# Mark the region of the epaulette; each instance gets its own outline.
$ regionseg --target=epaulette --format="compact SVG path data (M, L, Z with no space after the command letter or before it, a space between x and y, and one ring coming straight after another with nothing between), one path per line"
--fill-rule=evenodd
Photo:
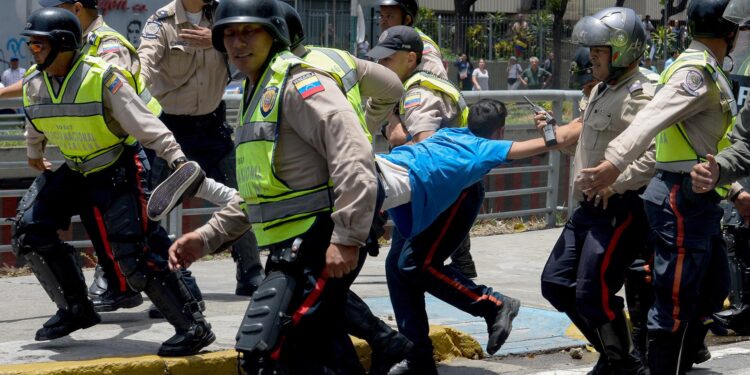
M632 94L638 91L642 91L643 90L643 86L641 82L640 81L636 81L628 87L629 92L632 96Z
M155 13L155 20L159 21L163 21L164 20L175 15L175 11L173 10L169 10L162 8Z

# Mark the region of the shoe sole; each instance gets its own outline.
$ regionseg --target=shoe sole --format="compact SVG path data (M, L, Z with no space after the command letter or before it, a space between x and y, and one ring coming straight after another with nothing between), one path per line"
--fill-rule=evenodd
M154 221L161 221L174 207L180 200L185 192L201 175L201 170L198 164L192 160L183 165L168 177L154 189L147 205L147 214L150 219Z
M202 349L206 347L215 341L216 337L214 333L211 330L208 335L201 340L200 342L193 346L188 350L177 352L163 351L160 349L157 354L158 355L164 357L177 357L193 355L199 353Z
M136 294L132 296L117 303L112 304L100 305L94 305L94 311L99 312L112 312L117 310L121 308L133 308L139 306L143 303L143 299L140 294Z

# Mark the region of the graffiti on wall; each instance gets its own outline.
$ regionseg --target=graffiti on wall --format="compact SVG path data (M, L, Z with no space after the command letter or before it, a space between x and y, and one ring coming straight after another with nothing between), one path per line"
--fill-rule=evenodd
M109 11L117 10L122 11L131 11L135 13L146 13L148 9L147 5L143 3L137 3L131 6L128 4L128 0L100 0L98 3L98 7L102 15L106 16Z
M128 40L133 46L138 47L140 43L140 39L142 27L142 21L137 19L133 19L127 26L127 33L126 35Z
M18 60L23 60L27 58L27 51L26 42L27 42L26 38L21 37L17 38L9 38L6 44L6 49L10 54L9 59L14 57L20 59Z

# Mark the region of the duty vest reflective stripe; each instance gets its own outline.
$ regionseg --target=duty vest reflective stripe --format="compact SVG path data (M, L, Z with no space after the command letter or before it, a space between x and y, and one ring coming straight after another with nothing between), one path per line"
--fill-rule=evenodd
M419 85L448 95L452 100L458 109L460 118L459 123L460 127L466 127L468 122L468 107L466 104L465 100L458 89L450 82L427 72L422 71L418 71L411 76L404 84L405 91L408 91L413 85ZM404 96L399 103L399 113L404 116L405 113L404 102L405 98Z
M262 76L248 103L243 99L240 109L240 125L236 134L236 165L239 192L244 200L244 208L253 226L260 247L268 247L296 237L308 231L319 213L333 212L332 182L300 190L294 190L275 176L274 160L277 143L281 101L287 81L289 69L297 65L312 65L287 52L275 56Z
M56 96L47 74L36 71L35 65L31 69L35 70L24 79L23 92L24 109L29 122L52 143L57 145L71 168L85 175L104 169L114 163L124 151L123 143L130 145L137 143L134 138L117 136L110 131L105 120L102 95L105 85L133 84L132 78L128 72L120 71L129 82L117 82L118 77L114 75L114 67L100 59L85 55L81 55L65 78ZM27 93L28 83L32 80L42 80L46 90L40 90L38 97L30 98Z
M438 56L442 61L442 53L437 43L427 35L419 29L415 27L415 30L421 38L423 42L423 54L432 53Z
M356 63L348 52L334 49L319 47L305 47L310 51L302 58L305 62L322 67L338 81L343 90L348 100L358 117L362 128L370 143L372 143L372 137L367 127L359 86L357 67Z
M129 50L132 55L137 57L138 53L135 47L121 34L105 24L89 33L87 43L84 44L82 52L94 57L98 57L98 50L104 37L115 37ZM162 108L157 99L153 97L147 88L144 80L140 74L140 63L136 72L130 72L134 79L135 84L133 87L154 116L160 116L162 112Z
M724 129L723 135L717 143L717 153L731 144L728 137L732 130L737 110L729 81L721 69L707 52L685 52L661 74L659 85L665 84L678 69L688 66L701 67L710 73L713 82L719 90L721 98L721 104L724 111L723 125ZM683 123L677 123L658 133L656 140L656 168L674 172L689 172L695 164L705 161L705 155L698 155L687 136ZM726 196L726 187L717 187L716 191L722 196Z

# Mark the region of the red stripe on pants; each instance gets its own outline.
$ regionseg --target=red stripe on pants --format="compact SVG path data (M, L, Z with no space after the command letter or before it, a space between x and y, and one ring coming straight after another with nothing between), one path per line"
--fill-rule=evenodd
M618 244L623 232L629 227L633 219L632 214L628 214L628 216L624 222L618 226L606 250L604 259L601 266L600 273L600 277L602 296L602 303L604 311L610 320L614 320L615 314L612 310L609 304L609 289L605 279L605 273L608 268L612 256Z
M99 211L98 207L94 206L93 208L94 212L94 217L96 221L100 236L106 253L113 263L115 272L119 281L119 288L121 292L126 292L128 288L125 277L123 274L117 261L116 261L112 251L111 246L108 240L108 236L101 212Z

